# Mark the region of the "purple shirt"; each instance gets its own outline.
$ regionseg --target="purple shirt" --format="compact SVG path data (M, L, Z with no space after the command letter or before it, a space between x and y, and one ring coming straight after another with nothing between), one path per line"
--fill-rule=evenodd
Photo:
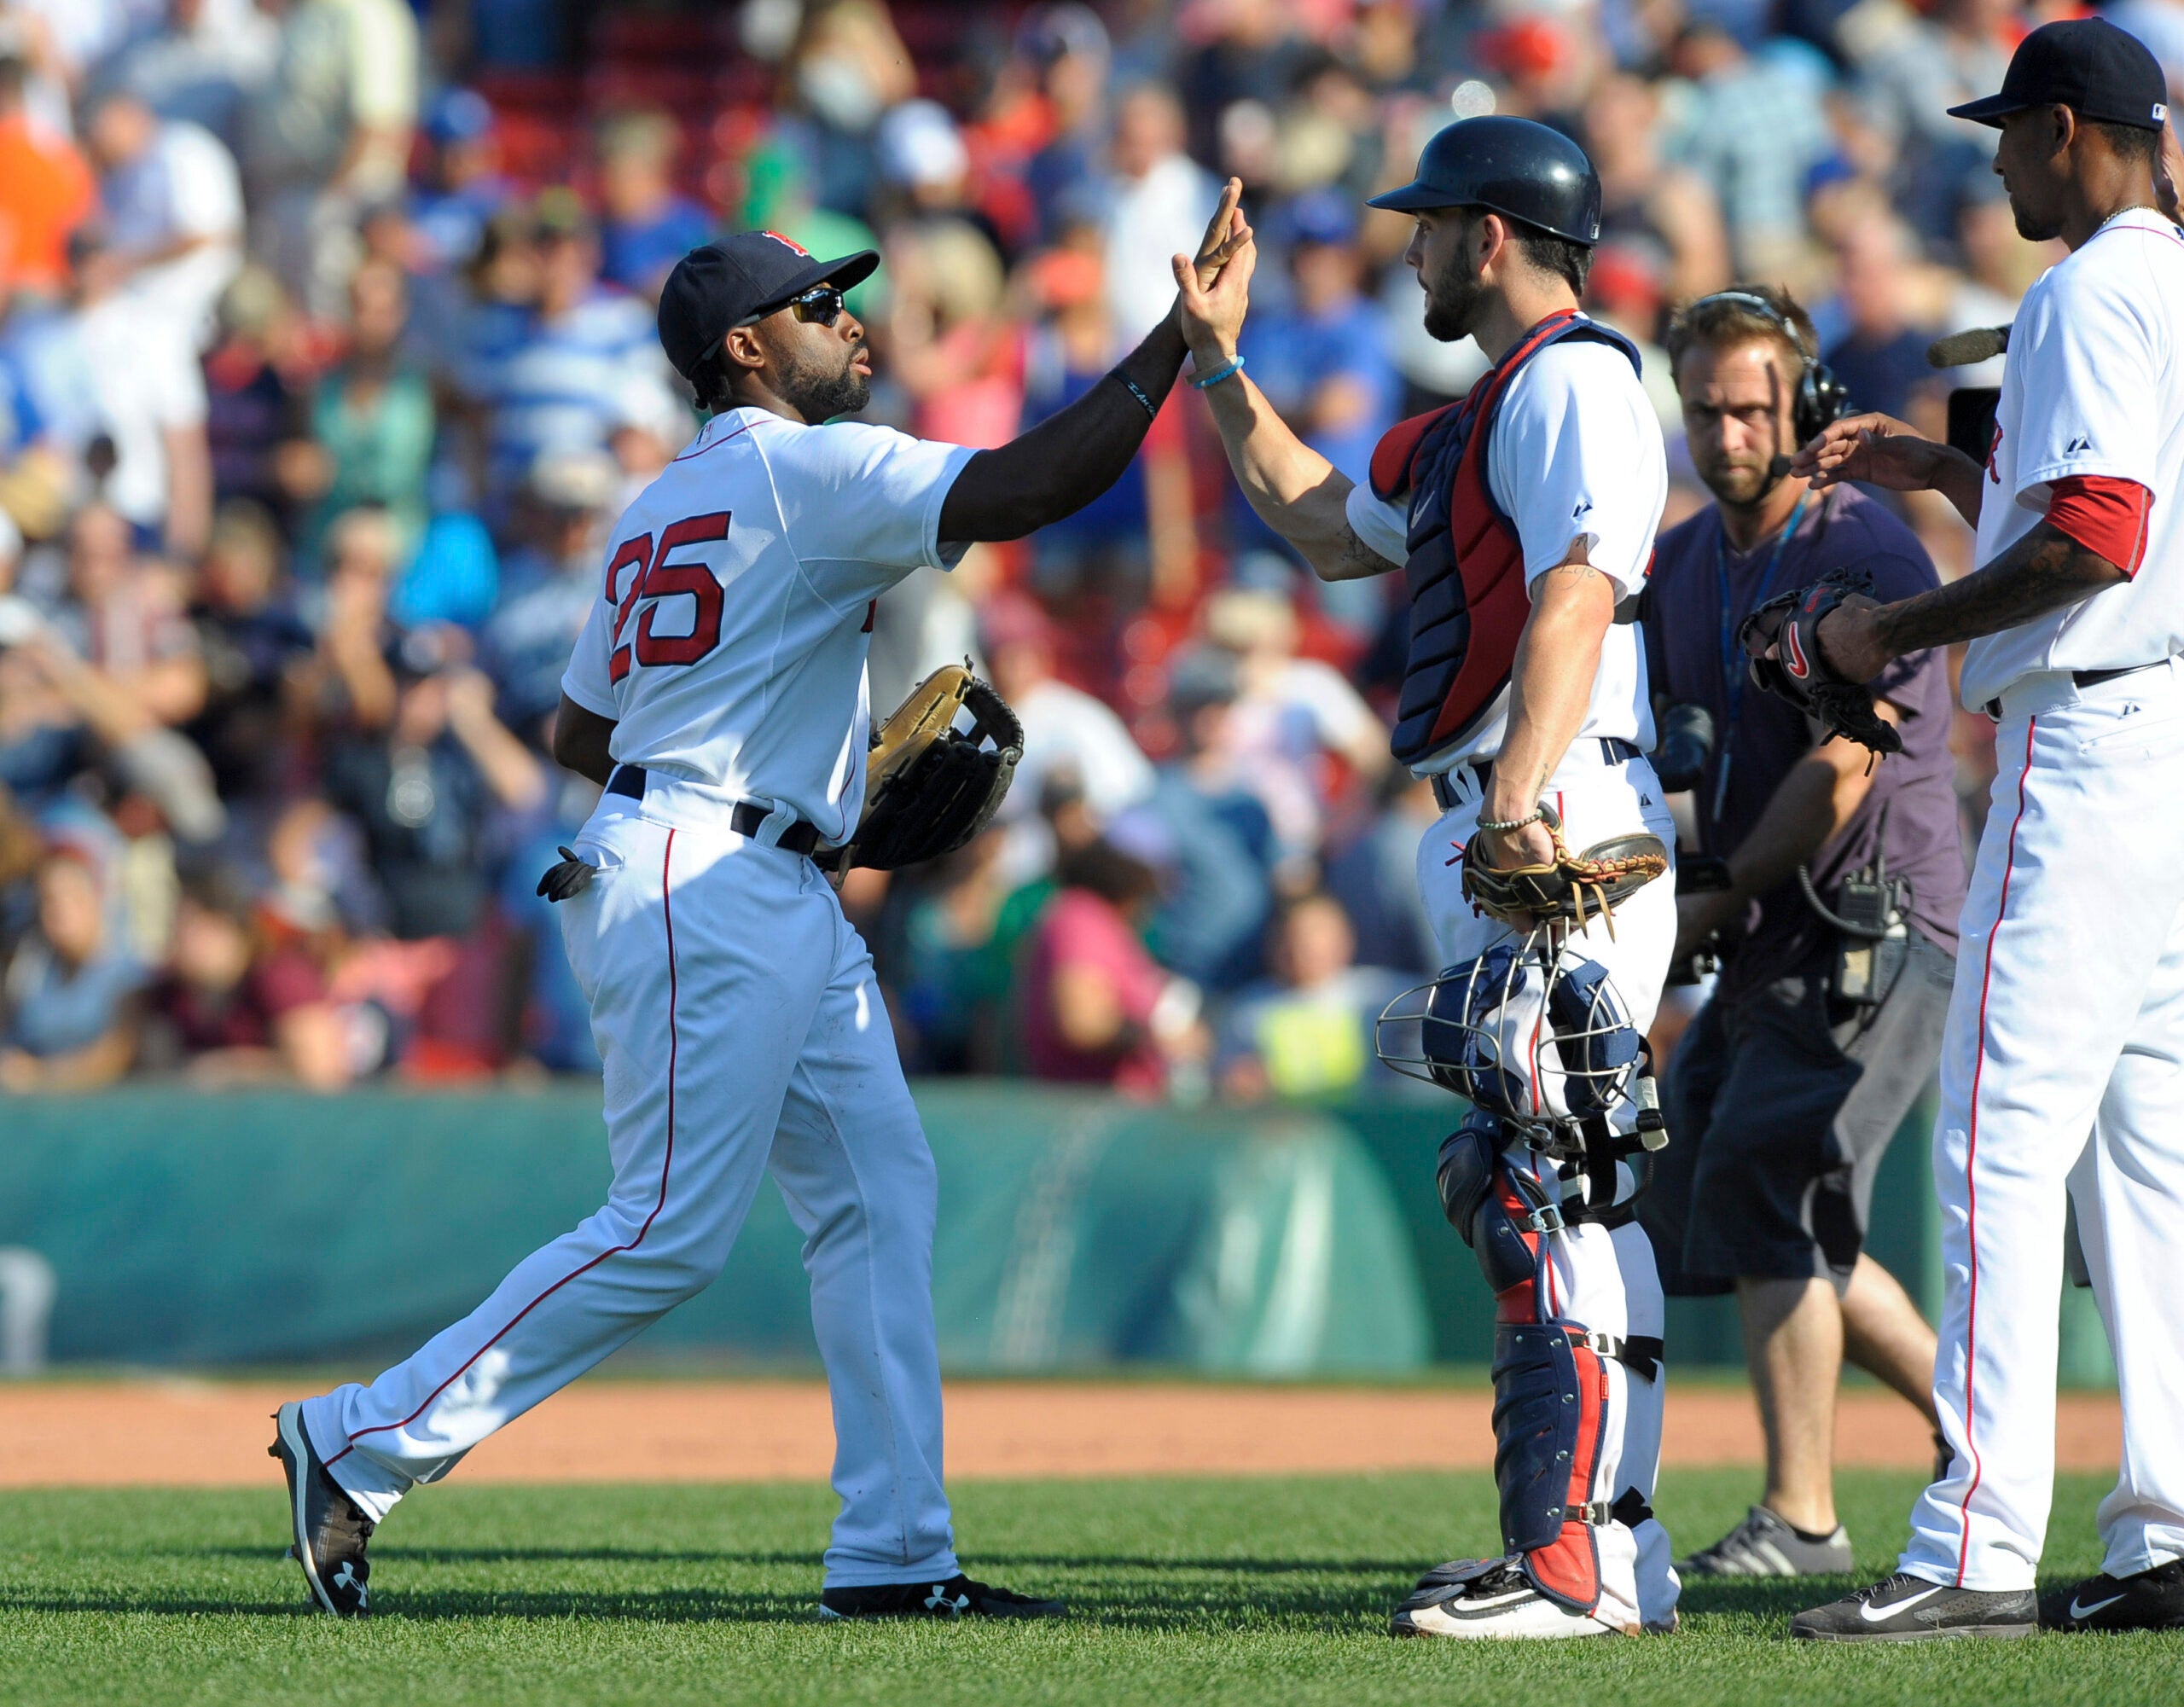
M1745 680L1740 651L1734 684L1723 670L1722 574L1726 567L1730 636L1760 598L1809 584L1828 568L1850 564L1873 574L1874 596L1885 603L1934 589L1939 583L1929 557L1909 528L1888 508L1851 487L1812 495L1776 562L1777 535L1743 555L1726 548L1718 511L1711 507L1659 537L1651 578L1650 607L1644 626L1653 692L1666 703L1702 703L1716 719L1716 748L1694 800L1704 851L1728 856L1752 831L1782 780L1813 746L1819 731L1799 711ZM1953 954L1966 879L1949 740L1953 710L1945 653L1936 648L1893 662L1873 685L1900 712L1904 750L1879 762L1867 796L1842 832L1809 862L1815 889L1830 902L1842 877L1885 855L1888 874L1909 883L1911 922L1923 935ZM1756 902L1748 938L1724 963L1723 988L1730 992L1814 968L1828 950L1829 935L1792 879Z

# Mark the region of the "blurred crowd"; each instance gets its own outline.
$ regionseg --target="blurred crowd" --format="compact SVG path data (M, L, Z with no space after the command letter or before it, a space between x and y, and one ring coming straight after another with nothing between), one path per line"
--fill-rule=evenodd
M1935 333L2003 322L2050 255L2016 237L1983 133L1942 109L1997 87L2015 39L2057 9L1984 0L1113 0L1103 6L758 0L738 5L466 0L0 0L0 1089L84 1088L136 1071L334 1087L381 1072L427 1080L596 1069L584 1011L534 882L595 797L548 757L559 679L620 508L688 438L697 418L654 339L652 299L674 259L717 230L770 227L825 255L877 246L886 265L851 295L880 374L872 415L922 435L990 446L1079 396L1169 308L1168 256L1194 243L1226 173L1241 177L1263 250L1246 349L1253 378L1311 444L1355 479L1390 423L1465 390L1484 360L1424 336L1402 218L1362 210L1450 117L1496 109L1543 119L1583 140L1605 180L1606 228L1588 305L1640 342L1671 444L1672 524L1699 502L1658 334L1675 303L1745 276L1786 283L1813 308L1828 361L1858 404L1938 425L1945 386L1922 356ZM1014 1072L1176 1095L1339 1097L1375 1087L1370 1016L1432 961L1414 872L1431 798L1388 764L1385 717L1403 659L1400 578L1320 587L1233 495L1199 398L1180 386L1124 480L1070 522L907 583L879 607L871 673L882 710L932 665L973 654L1023 713L1031 746L1002 822L937 867L850 881L913 1072ZM2125 0L2111 10L2184 79L2184 3ZM1945 505L1908 511L1946 575L1967 570L1970 540ZM1960 755L1968 802L1990 764L1967 719Z

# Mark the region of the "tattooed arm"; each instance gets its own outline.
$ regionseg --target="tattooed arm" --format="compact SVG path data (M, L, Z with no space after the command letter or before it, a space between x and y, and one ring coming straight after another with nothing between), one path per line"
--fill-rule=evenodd
M1853 681L1870 681L1893 659L1926 648L1989 636L2075 603L2129 578L2123 569L2042 521L1986 566L1957 582L1886 606L1863 600L1849 601L1820 624L1820 640L1827 662Z
M1574 540L1562 563L1539 576L1531 585L1531 606L1513 664L1506 732L1496 758L1481 815L1487 820L1513 822L1536 810L1544 787L1584 723L1603 645L1618 602L1614 582L1589 564L1583 539ZM1536 823L1508 833L1486 833L1485 858L1496 868L1553 859L1552 844L1543 827Z

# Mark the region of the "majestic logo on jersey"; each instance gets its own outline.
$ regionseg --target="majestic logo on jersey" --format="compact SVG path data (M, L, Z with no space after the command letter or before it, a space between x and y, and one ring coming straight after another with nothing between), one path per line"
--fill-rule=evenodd
M2081 434L2073 438L2066 446L2065 455L2069 456L2077 456L2090 450L2092 447L2089 435Z
M810 253L801 245L786 235L768 229L760 234L781 244L800 257L807 259L811 258Z

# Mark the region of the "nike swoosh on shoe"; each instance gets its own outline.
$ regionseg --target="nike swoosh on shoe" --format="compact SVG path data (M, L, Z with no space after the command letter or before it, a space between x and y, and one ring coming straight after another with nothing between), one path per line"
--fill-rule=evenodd
M1868 1623L1880 1623L1907 1611L1942 1591L1938 1585L1878 1608L1871 1602L1862 1603L1859 1609L1861 1619Z
M2126 1597L2120 1594L2087 1605L2082 1605L2074 1595L2068 1611L2070 1617L2074 1621L2082 1621Z

